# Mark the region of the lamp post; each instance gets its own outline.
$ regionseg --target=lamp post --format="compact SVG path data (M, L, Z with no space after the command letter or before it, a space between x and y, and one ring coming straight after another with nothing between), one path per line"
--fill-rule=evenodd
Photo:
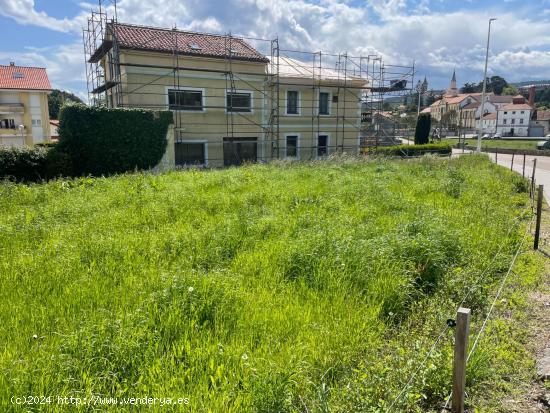
M489 49L490 35L491 27L491 23L498 19L494 18L490 18L489 21L487 41L486 54L485 63L483 84L482 93L481 100L482 98L481 104L480 121L478 131L477 152L481 152L482 123L482 121L484 114L485 99L487 78L487 72Z

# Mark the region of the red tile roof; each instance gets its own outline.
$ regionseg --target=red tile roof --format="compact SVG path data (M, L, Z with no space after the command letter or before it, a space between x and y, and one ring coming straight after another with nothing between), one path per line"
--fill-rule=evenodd
M533 109L530 105L526 104L508 104L500 108L501 111L506 110L531 110Z
M118 46L123 49L132 49L173 53L174 48L181 54L193 56L225 58L232 54L232 59L262 62L267 63L268 59L241 38L177 30L116 23L109 26L114 29Z
M0 65L0 89L40 90L44 90L48 91L53 89L52 88L46 72L46 68L29 67L10 65L8 66Z
M495 112L491 113L488 113L483 116L483 119L486 120L496 120L497 118L497 113Z

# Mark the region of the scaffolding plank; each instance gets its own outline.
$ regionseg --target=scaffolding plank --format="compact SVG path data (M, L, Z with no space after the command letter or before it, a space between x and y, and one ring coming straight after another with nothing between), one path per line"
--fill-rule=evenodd
M88 60L88 63L96 63L100 61L107 53L112 47L113 45L113 40L109 40L105 39L101 44L95 51Z

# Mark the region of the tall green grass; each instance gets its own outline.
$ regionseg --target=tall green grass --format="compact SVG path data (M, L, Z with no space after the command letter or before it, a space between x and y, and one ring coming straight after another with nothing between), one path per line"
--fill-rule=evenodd
M385 412L473 281L479 284L467 302L480 317L489 299L490 286L506 268L522 231L509 229L528 213L524 182L480 156L450 160L426 158L418 161L365 161L346 159L317 163L257 165L228 170L175 172L161 175L133 174L110 178L59 180L40 185L0 184L0 397L6 410L20 411L8 401L11 396L35 395L190 398L183 412ZM436 406L448 393L451 331L397 406L397 411L425 411ZM67 411L67 405L26 406L32 411ZM479 282L480 273L492 262L491 271ZM119 411L123 408L102 406L100 411ZM90 406L71 407L75 411L91 411Z

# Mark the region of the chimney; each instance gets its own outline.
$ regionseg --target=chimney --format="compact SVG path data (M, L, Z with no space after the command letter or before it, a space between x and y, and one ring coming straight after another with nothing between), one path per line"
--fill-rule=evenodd
M534 107L535 101L535 86L531 86L529 90L529 95L528 104L532 107Z
M10 62L10 66L15 66L15 62L11 61L13 62Z

